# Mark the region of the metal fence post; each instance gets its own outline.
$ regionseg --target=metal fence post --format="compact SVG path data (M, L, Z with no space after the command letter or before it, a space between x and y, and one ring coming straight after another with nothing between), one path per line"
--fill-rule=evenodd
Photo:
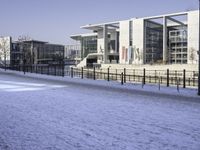
M146 77L146 69L144 67L143 72L143 84L146 84L146 79L145 81Z
M160 90L160 86L161 82L160 73L159 75L159 92Z
M33 66L31 64L31 74L33 71Z
M50 73L49 69L49 65L48 63L47 74L48 75L50 74L49 71Z
M184 68L183 73L183 88L186 88L186 70Z
M123 73L124 77L124 83L126 83L126 68L124 68L124 75Z
M81 69L81 77L83 80L83 66Z
M180 78L178 78L176 79L177 83L177 89L178 93L180 91L179 88L179 83L180 85L179 81L180 83Z
M107 77L107 81L110 81L110 77L109 79L110 75L110 69L108 67Z
M157 71L155 69L155 83L157 83Z
M125 84L124 83L124 76L122 71L121 76L121 85Z
M25 75L25 65L23 65L23 71Z
M169 87L169 69L167 69L167 87Z
M43 66L41 66L41 74L43 74Z
M56 77L56 65L54 65L54 74Z
M116 71L116 82L118 80L117 75L117 68Z
M65 74L65 62L63 60L62 65L62 75L64 78Z
M142 88L144 88L144 86L145 80L143 76L142 81Z
M93 69L93 79L96 80L95 71L95 66Z
M71 78L73 78L73 67L71 67Z

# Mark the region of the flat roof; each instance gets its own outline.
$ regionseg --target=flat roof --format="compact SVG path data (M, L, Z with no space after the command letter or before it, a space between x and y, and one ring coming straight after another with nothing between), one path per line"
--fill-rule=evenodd
M36 40L26 40L21 42L31 43L29 42L42 43L48 43L48 42Z
M111 22L104 23L92 24L88 24L84 26L82 26L79 28L86 29L93 30L93 31L101 29L106 25L114 28L118 28L119 26L120 21L115 21ZM165 17L169 16L167 17L174 17L183 15L187 15L189 11L190 12L197 11L199 10L192 10L188 11L175 13L172 13L160 15L147 17L137 17L139 18L135 17L127 20L144 19L156 19ZM123 21L122 19L121 21Z
M116 21L112 22L103 23L95 24L90 24L83 26L80 27L84 29L94 30L98 30L104 28L102 27L106 25L113 28L119 28L119 22L121 21Z
M81 34L71 35L70 37L75 40L81 40L82 37L97 36L97 33L83 33L85 34Z

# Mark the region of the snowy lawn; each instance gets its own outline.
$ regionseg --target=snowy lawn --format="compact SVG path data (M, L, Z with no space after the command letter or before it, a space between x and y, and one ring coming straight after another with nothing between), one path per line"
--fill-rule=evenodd
M180 93L176 92L176 88L169 88L161 87L161 91L158 91L157 87L149 86L145 86L143 90L140 85L128 85L122 86L118 83L114 83L102 81L98 81L75 79L29 74L25 76L21 73L9 71L5 72L0 69L0 149L4 150L86 150L158 150L200 150L200 99L195 94L197 90L191 89L180 89Z

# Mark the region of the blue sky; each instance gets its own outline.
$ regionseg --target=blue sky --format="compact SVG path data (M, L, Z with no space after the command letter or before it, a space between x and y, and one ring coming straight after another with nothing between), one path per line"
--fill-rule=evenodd
M72 42L69 37L70 35L80 33L84 33L88 31L81 29L80 30L80 26L92 23L100 23L110 21L123 20L135 17L140 17L170 13L198 9L198 0L131 0L0 0L0 35L4 36L8 35L14 37L14 39L21 35L28 35L34 39L46 41L53 43L66 44L71 44Z

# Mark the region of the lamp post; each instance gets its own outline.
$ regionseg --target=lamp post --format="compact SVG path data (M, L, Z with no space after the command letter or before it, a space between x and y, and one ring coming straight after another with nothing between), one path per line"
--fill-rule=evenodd
M198 53L199 57L198 64L198 94L200 97L200 0L199 1L199 44L198 42L199 48Z

